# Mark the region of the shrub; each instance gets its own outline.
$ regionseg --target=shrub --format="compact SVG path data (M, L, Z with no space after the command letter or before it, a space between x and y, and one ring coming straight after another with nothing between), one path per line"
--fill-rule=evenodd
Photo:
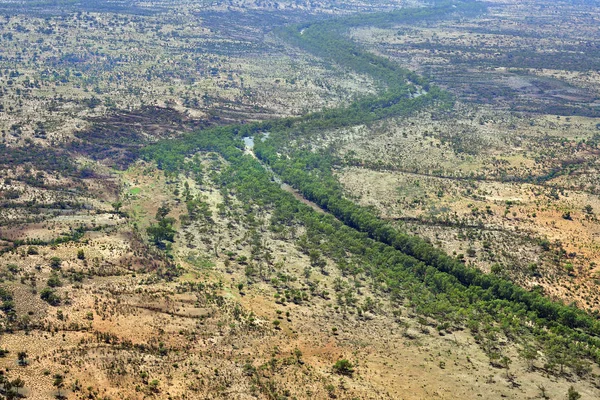
M581 398L581 395L575 390L573 386L571 386L568 391L567 396L568 394L568 400L577 400Z
M53 269L60 269L62 262L62 260L58 257L52 257L50 260L50 267Z
M354 372L354 367L352 363L346 359L341 359L336 362L333 367L333 371L338 374L346 376L352 376Z
M62 282L57 274L53 273L49 278L47 282L48 287L49 287L53 288L62 286Z
M55 306L59 305L61 301L60 297L56 294L54 290L48 287L46 287L41 291L40 295L41 299L45 301L49 304L53 306Z

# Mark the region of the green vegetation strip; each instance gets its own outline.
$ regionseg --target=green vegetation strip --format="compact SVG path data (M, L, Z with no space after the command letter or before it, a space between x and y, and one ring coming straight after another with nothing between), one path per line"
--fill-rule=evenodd
M447 107L452 101L447 94L382 58L368 54L350 42L343 44L342 28L356 26L351 18L332 25L330 30L326 22L302 27L297 35L289 34L307 50L336 62L351 66L354 70L369 74L387 85L381 97L367 97L347 107L312 114L302 117L209 129L174 140L165 141L142 149L141 157L154 161L169 174L193 169L192 163L184 161L187 156L199 151L219 152L231 165L222 175L220 184L235 192L243 201L272 209L272 227L299 224L306 226L308 233L296 244L314 260L325 254L334 260L345 275L364 274L369 277L373 289L388 296L392 302L410 307L423 316L435 319L439 329L469 327L492 360L500 358L501 350L498 346L498 335L502 334L522 345L522 354L528 359L537 357L538 345L544 352L547 370L553 371L557 367L569 366L576 374L583 375L590 371L586 358L600 363L600 324L593 316L575 308L553 302L536 292L529 292L503 279L466 266L418 237L397 231L368 210L344 199L340 185L331 172L337 160L326 152L318 153L291 147L291 138L323 128L337 128L393 116L404 115L426 107ZM258 161L244 154L241 138L269 131L268 140L255 142L256 155L288 183L301 191L304 196L329 211L330 215L319 214L280 188ZM387 23L400 20L404 22L441 16L449 12L447 5L427 10L406 10L391 16L369 16L370 23L376 23L378 18ZM353 53L354 62L344 63L344 52L324 51L328 45ZM459 12L462 5L468 13L480 7L473 3L459 3L450 10ZM413 98L415 85L426 88L427 94ZM353 304L352 293L346 292L341 300L349 306ZM395 74L402 78L388 79Z

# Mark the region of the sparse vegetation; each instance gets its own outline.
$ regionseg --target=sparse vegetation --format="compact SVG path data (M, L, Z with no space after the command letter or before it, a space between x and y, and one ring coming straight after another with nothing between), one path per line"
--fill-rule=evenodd
M595 35L599 8L590 3L532 0L521 3L436 2L415 8L396 2L276 2L236 1L225 3L103 1L1 3L0 34L4 44L0 65L0 311L0 397L46 396L98 399L150 397L189 398L250 396L263 399L318 398L575 398L599 397L600 327L597 316L600 251L594 241L598 228L597 135Z

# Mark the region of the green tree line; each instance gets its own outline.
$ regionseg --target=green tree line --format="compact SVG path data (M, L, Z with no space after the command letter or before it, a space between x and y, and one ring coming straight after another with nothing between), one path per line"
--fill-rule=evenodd
M489 275L469 267L418 237L395 229L368 210L344 198L340 185L332 174L332 168L339 160L326 152L315 152L290 147L290 138L324 128L336 128L414 112L427 107L446 108L453 103L450 96L419 77L414 76L388 61L370 54L345 39L340 32L358 22L351 18L332 23L333 29L327 29L328 22L301 28L302 34L287 34L294 43L301 43L316 54L331 61L349 66L358 72L367 73L383 83L381 96L361 98L347 107L313 113L302 117L215 128L189 134L179 139L163 141L143 149L140 154L143 158L154 161L169 174L192 169L185 157L200 151L208 151L220 153L231 165L220 176L220 183L246 202L271 208L273 225L302 225L307 228L311 240L301 246L317 260L322 253L333 259L345 275L365 274L375 289L399 304L407 304L421 314L435 319L441 324L453 324L471 329L491 356L495 356L495 335L500 332L524 345L531 341L544 350L549 367L569 365L578 373L586 373L585 358L600 362L600 324L595 316L574 307L551 301L538 293L525 290L500 277ZM255 140L255 154L286 182L296 188L307 198L329 212L325 216L304 205L272 181L270 174L258 161L243 153L242 137L256 135L268 131L270 136L265 141ZM408 22L412 11L416 18L448 13L447 4L437 9L402 10L401 16ZM427 94L416 97L409 95L416 86L427 88ZM468 13L480 8L476 3L461 3ZM392 17L381 16L382 22L392 22ZM345 304L352 306L352 296L347 296ZM326 52L327 46L335 46L336 51ZM378 16L371 16L370 23L376 23Z

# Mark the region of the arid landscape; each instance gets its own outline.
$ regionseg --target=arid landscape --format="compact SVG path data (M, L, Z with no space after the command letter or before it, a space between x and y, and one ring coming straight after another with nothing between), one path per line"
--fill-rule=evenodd
M596 399L600 397L600 164L599 4L594 1L365 1L41 0L0 2L0 399L71 399Z

